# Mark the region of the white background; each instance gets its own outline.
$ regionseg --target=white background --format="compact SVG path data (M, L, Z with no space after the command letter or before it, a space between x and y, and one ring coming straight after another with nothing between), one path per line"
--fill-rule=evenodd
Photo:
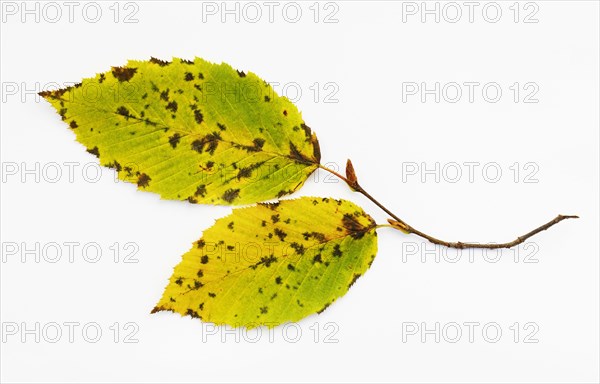
M39 2L40 21L6 13L1 26L2 111L1 116L2 183L1 376L2 382L285 382L289 381L532 382L599 382L599 335L598 158L599 150L599 7L597 2L536 1L533 6L520 3L517 23L512 2L498 2L503 16L494 24L481 15L485 2L478 3L470 23L467 7L458 2L463 18L452 24L453 10L439 3L441 17L402 14L411 5L389 2L338 2L326 9L322 2L317 22L310 3L301 3L302 17L296 24L283 18L281 2L270 23L266 6L261 1L262 19L251 24L240 2L240 20L204 14L202 3L151 1L120 9L116 24L111 3L100 3L101 20L92 24L82 16L80 3L70 24L65 4L59 2L63 17L53 24L54 12ZM559 214L579 214L582 219L566 221L531 239L526 248L497 253L464 255L457 263L448 260L457 255L391 229L379 229L379 253L369 272L341 299L323 313L304 319L286 335L282 327L274 329L272 343L265 329L255 344L246 340L258 334L232 333L169 313L149 314L180 257L211 223L231 209L160 200L156 195L136 191L133 185L114 182L114 173L104 168L101 179L94 183L94 166L84 178L82 167L97 160L81 147L51 106L26 90L73 82L135 59L199 56L252 71L268 81L301 86L302 96L296 101L306 121L318 134L324 161L342 164L351 157L362 185L412 225L442 239L469 241L509 241ZM403 84L425 82L430 89L436 84L479 82L472 104L465 93L459 102L403 95ZM363 197L317 173L295 196L314 195L350 198L383 223L387 217ZM43 259L4 252L9 244L31 247L60 243L64 255L55 264ZM111 244L137 243L137 263L114 262ZM535 82L537 103L522 102L531 89L522 90L516 102L510 86ZM102 258L94 264L84 259L80 248L93 241L102 248ZM493 82L500 86L503 95L495 104L482 98L481 86ZM93 323L102 329L102 337L94 344L82 336L82 326ZM335 104L323 99L334 88L322 89L315 103L312 84L336 83ZM406 172L415 164L433 169L439 161L439 183L431 175ZM486 163L502 170L499 182L481 172ZM422 322L428 330L439 324L439 334L409 334L415 323L422 332ZM79 242L72 262L67 258L65 242ZM458 163L464 175L456 183L452 172L449 163ZM479 162L470 183L464 162ZM66 321L79 323L70 343ZM77 162L71 183L64 162ZM52 344L56 329L50 323L60 323L62 338ZM33 169L38 162L40 181L22 171ZM478 323L470 343L466 322ZM39 342L23 328L33 329L39 322ZM136 23L123 23L125 15L135 11ZM335 10L336 23L324 23L325 16ZM537 23L522 22L534 10ZM132 329L137 343L123 342ZM55 183L56 167L59 163L63 176ZM456 322L463 335L454 343ZM492 343L497 327L503 332L499 340ZM118 321L117 343L111 326ZM514 162L521 170L515 181Z

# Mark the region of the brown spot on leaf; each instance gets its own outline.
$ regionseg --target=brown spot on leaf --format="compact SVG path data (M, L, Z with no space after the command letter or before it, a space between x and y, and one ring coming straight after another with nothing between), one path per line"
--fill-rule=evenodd
M170 90L168 87L166 90L162 91L160 95L160 99L164 101L169 101L169 94Z
M241 77L246 77L246 74L242 71L236 70L240 78Z
M72 120L69 125L70 127L70 128L74 129L78 127L78 126L75 120Z
M305 248L303 245L299 244L296 242L292 242L290 245L290 247L294 249L297 254L303 255L305 252Z
M287 233L286 233L282 230L278 228L275 228L274 232L279 238L281 242L282 240L282 243L287 236Z
M203 255L205 256L202 256L200 260L201 264L207 264L209 260L208 256L207 255Z
M333 249L333 253L332 253L334 257L341 257L343 253L342 252L339 244L336 244Z
M173 147L171 148L175 149L180 141L181 135L178 133L176 133L169 137L169 144Z
M348 289L354 284L361 275L362 274L354 274L352 279L348 286Z
M132 78L137 71L137 68L119 67L112 67L112 74L119 82L128 81Z
M141 173L138 177L137 183L138 187L146 188L151 180L151 179L147 174L143 173Z
M252 175L252 171L258 168L264 164L266 162L262 161L264 162L259 162L249 165L251 166L240 168L237 175L237 179L239 180L242 178L248 178Z
M221 140L221 136L216 132L212 132L214 133L208 134L200 139L196 140L191 144L191 148L201 154L205 150L211 154L209 155L213 155L218 145L219 140Z
M359 222L353 215L347 213L343 215L342 224L344 228L345 228L347 232L351 237L355 239L359 239L363 237L366 231L371 228L366 227Z
M318 309L317 314L319 314L326 310L330 305L332 303L328 303L323 306L325 307L322 307L319 311Z
M122 170L122 167L120 163L115 160L111 163L107 163L105 166L109 168L115 169L118 173L119 172Z
M299 151L295 145L290 141L289 144L290 151L289 152L289 157L299 163L304 164L314 164L313 160L307 157Z
M192 317L193 318L200 318L199 314L195 311L191 309L187 309L186 314Z
M176 113L178 109L178 105L176 101L172 101L167 104L166 109L172 111L170 112Z
M166 66L170 64L170 62L161 60L153 57L150 57L152 58L148 61L151 63L156 64L162 67Z
M222 199L229 203L232 203L235 199L239 197L240 191L240 189L229 189L225 191L222 197Z
M99 150L97 146L95 146L91 149L87 149L87 152L99 158L100 156Z
M188 72L186 72L184 78L185 81L190 81L194 80L194 77L192 73Z
M203 121L203 115L200 110L196 109L194 111L194 118L197 124L201 124Z
M202 185L197 186L197 188L194 194L196 196L206 197L205 196L207 192L206 189L206 185L204 184L200 184Z
M117 108L116 113L125 117L127 119L132 116L131 115L128 109L124 106L121 106Z

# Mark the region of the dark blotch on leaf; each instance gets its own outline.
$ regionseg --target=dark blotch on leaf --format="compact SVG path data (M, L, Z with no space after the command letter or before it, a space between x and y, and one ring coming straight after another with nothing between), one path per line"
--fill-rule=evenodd
M339 244L336 244L333 249L333 256L337 257L341 257L343 253L342 252Z
M191 309L187 309L187 310L186 314L192 317L193 318L200 318L199 314L195 311Z
M221 140L221 136L216 132L212 132L214 133L208 134L200 139L196 140L191 144L191 148L201 154L205 149L211 155L213 155L215 151L218 146L219 140Z
M357 280L361 275L362 274L354 274L352 279L348 286L349 289Z
M161 92L160 97L163 101L169 101L169 91L171 91L167 88L166 90Z
M172 101L167 104L166 109L172 111L170 112L176 113L178 109L178 105L176 101Z
M154 64L156 64L160 66L166 66L170 64L170 62L161 60L153 57L150 57L152 58L148 61Z
M295 145L290 141L289 144L290 151L289 153L289 157L299 163L304 164L314 164L313 160L307 157L299 151Z
M286 233L280 229L279 228L275 228L274 233L279 237L280 241L282 241L283 242L287 235L287 233Z
M194 77L192 73L188 72L186 72L185 75L184 80L186 81L190 81L194 80Z
M169 142L172 147L173 148L175 149L180 141L181 135L178 133L176 133L169 137Z
M319 314L326 310L330 305L330 303L328 303L324 305L324 307L317 311L317 314Z
M207 194L206 187L203 183L202 185L197 186L197 188L194 194L195 196L199 196L203 197Z
M342 222L343 226L351 237L355 239L359 239L363 237L367 228L360 223L353 215L346 213L343 217Z
M91 149L87 149L87 152L99 158L100 156L99 150L97 146L95 146Z
M132 116L131 115L129 111L126 107L122 106L120 106L116 111L117 114L127 117L127 118Z
M282 285L282 279L279 275L278 278L277 276L275 280L276 284L280 285L281 283Z
M238 198L240 193L240 189L229 189L225 191L222 197L222 199L229 203L233 202L236 198Z
M151 179L147 174L143 173L141 173L138 177L137 183L138 187L142 187L144 188L148 186Z
M200 110L196 109L195 111L194 109L194 118L197 123L197 124L201 124L203 121L203 115Z
M207 264L209 260L208 256L207 255L203 255L205 256L202 256L200 260L201 264Z
M113 76L121 82L125 81L129 81L134 75L137 71L137 68L119 67L114 67L113 66L112 71Z
M298 242L294 242L290 244L290 247L294 249L296 253L302 255L305 253L305 249L303 245L296 243Z

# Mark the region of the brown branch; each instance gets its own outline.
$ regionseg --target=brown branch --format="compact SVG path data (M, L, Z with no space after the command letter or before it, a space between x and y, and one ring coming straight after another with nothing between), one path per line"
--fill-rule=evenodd
M477 243L453 242L449 242L438 239L423 232L409 225L380 203L363 188L359 185L352 163L348 159L346 169L346 177L324 166L319 165L320 168L331 173L346 182L351 189L362 194L394 219L387 219L391 226L408 234L414 234L427 240L432 243L448 247L461 249L470 248L484 248L488 249L509 248L513 247L522 243L529 238L551 227L565 219L578 218L578 216L570 215L559 215L555 218L547 223L521 236L510 242L496 244L494 243L481 244Z

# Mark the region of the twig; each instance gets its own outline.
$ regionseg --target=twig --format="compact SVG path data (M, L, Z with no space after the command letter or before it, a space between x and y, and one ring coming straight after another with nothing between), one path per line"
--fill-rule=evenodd
M394 219L387 219L391 226L408 234L414 234L427 240L432 243L448 247L461 249L470 248L484 248L488 249L509 248L513 247L522 243L529 238L549 228L565 219L578 218L578 216L570 215L559 215L555 218L547 223L521 236L510 242L495 244L497 243L478 244L480 243L449 242L441 240L426 234L419 230L409 225L380 203L363 188L359 185L352 163L348 159L346 167L346 177L320 164L319 167L324 170L331 173L346 182L351 189L362 194Z

